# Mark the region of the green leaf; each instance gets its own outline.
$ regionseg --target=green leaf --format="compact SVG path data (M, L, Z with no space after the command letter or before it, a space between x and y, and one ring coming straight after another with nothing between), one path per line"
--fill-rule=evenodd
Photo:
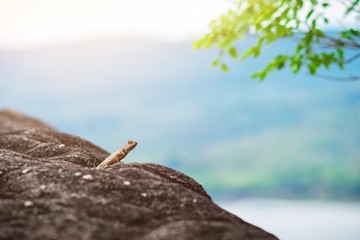
M225 49L232 45L233 41L235 40L233 36L226 36L228 37L223 37L222 39L217 42L217 45L220 49L221 48Z
M226 64L224 63L222 63L221 68L223 72L228 72L228 68Z
M298 62L298 63L292 65L291 68L292 72L295 73L299 72L300 69L302 64L300 63L302 62Z
M203 45L205 49L209 49L215 41L215 38L212 36L208 36L204 38L203 41Z
M313 63L309 64L308 65L308 69L311 75L315 75L316 74L317 66Z
M308 20L314 12L314 9L311 9L306 16L306 20Z
M262 71L260 72L256 72L250 77L253 79L259 78L261 81L265 79L267 75L267 72L266 71Z
M219 60L217 59L212 62L212 66L215 67L219 64Z
M291 62L290 64L292 72L295 73L299 72L300 69L302 65L302 60L303 56L301 54L297 54L291 57Z
M338 62L338 64L339 68L343 70L344 69L344 65L343 62Z
M251 49L246 50L244 54L241 56L241 60L243 60L247 58L253 54L253 48L249 48Z
M256 58L260 55L261 51L261 45L256 45L255 47L254 45L253 52L254 58Z
M344 58L344 51L340 48L338 48L337 51L339 57L342 61Z
M304 47L304 45L300 43L300 44L297 45L296 49L296 53L299 54Z
M330 65L330 61L325 59L323 62L323 66L324 65L326 69L328 69Z
M285 61L281 61L277 63L277 69L280 70L285 67Z
M311 25L314 30L316 27L317 20L315 19L314 18Z
M322 3L322 7L326 8L330 6L330 4L326 2L324 3Z
M352 35L358 37L360 37L360 31L356 30L351 28L351 30L350 28L348 32Z
M198 39L200 40L195 41L192 46L194 50L195 49L200 49L201 48L203 43L203 39Z
M228 51L229 55L233 58L236 59L238 55L237 56L237 51L235 47L231 47Z

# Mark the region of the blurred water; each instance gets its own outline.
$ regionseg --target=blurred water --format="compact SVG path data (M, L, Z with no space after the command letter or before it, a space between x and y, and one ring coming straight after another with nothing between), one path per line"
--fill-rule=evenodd
M242 200L222 202L219 203L220 206L248 222L276 235L280 240L302 240L306 239L319 240L337 240L341 239L352 240L360 240L360 203L313 201L295 201L279 200L257 199Z

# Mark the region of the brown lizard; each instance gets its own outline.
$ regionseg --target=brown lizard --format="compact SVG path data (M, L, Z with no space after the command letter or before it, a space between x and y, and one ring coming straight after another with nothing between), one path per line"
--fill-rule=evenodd
M125 144L118 150L114 153L109 156L96 167L96 169L104 169L112 165L126 157L127 154L136 147L137 143L137 142L130 140Z

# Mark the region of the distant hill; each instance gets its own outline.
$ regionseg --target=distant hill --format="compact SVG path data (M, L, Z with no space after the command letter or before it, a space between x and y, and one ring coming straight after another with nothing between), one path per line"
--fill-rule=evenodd
M302 74L295 76L287 71L272 74L265 82L261 83L248 79L252 72L261 68L274 53L292 51L294 41L286 40L266 50L262 58L242 64L230 63L230 72L225 74L211 67L211 62L216 56L216 50L195 52L191 51L191 43L171 44L139 39L100 39L76 44L23 51L0 51L0 107L10 107L43 119L62 131L81 136L112 152L129 139L136 139L140 145L125 161L155 162L167 165L189 174L202 183L209 192L217 197L226 196L248 196L354 198L360 198L360 82L346 83L321 79ZM345 74L358 73L359 64L354 61ZM244 48L252 44L253 38L238 46ZM341 75L345 73L333 68L330 74Z

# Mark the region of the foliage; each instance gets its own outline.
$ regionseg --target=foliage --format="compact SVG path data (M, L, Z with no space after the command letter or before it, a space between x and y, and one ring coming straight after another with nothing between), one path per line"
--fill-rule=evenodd
M328 68L333 65L337 65L342 70L346 64L352 62L360 57L360 33L359 29L347 28L343 28L336 37L319 29L323 26L329 24L331 19L326 14L331 4L335 4L336 0L330 1L312 0L308 1L294 0L233 0L233 6L229 11L210 23L210 32L194 43L194 49L204 48L207 49L214 45L219 49L219 55L217 59L213 61L213 66L219 66L224 72L228 71L228 67L224 60L224 55L228 55L234 59L243 60L252 56L256 58L261 55L263 47L283 38L295 38L298 44L292 53L278 55L262 70L254 73L252 77L262 80L266 78L269 72L282 69L285 67L290 67L293 73L298 73L301 69L305 69L312 75L316 75L320 67ZM258 35L257 43L246 51L241 56L234 44L250 34ZM338 2L345 6L345 10L344 17L351 15L360 16L360 11L359 0L338 0ZM349 49L356 53L349 58L345 58L344 52ZM360 76L352 76L342 79L347 80L353 80L360 79Z

